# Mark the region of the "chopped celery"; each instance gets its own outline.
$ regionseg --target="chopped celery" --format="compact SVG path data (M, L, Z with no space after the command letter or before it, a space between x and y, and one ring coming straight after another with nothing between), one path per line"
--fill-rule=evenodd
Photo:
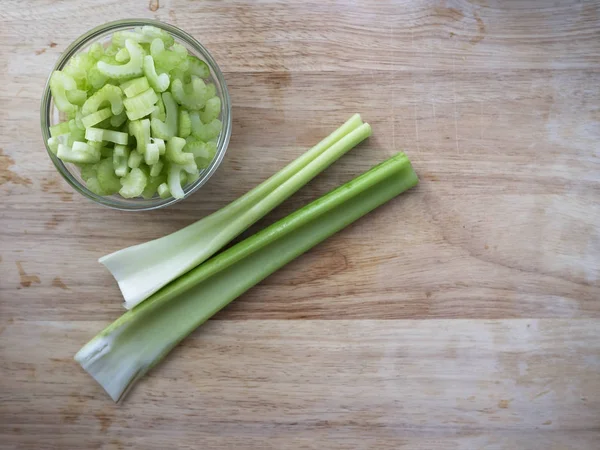
M113 165L116 176L121 177L125 176L129 171L128 161L129 155L129 150L126 146L120 145L115 145L113 153Z
M218 119L214 119L209 123L203 124L200 119L198 113L190 113L190 117L192 129L191 132L193 136L203 141L208 141L217 137L222 129L222 122Z
M163 182L158 186L157 191L158 194L160 198L167 198L172 195L171 194L167 183Z
M417 184L418 179L406 156L400 153L263 230L236 244L192 270L149 298L146 302L126 313L102 331L82 348L74 357L80 364L106 391L114 401L121 399L142 376L190 333L239 296L294 259L366 214ZM183 248L173 247L160 256L172 261L180 256Z
M94 176L86 180L86 185L89 190L97 195L104 196L109 194L103 190L98 180L95 176Z
M86 129L85 134L85 138L91 141L103 141L112 142L116 144L126 145L128 142L128 134L126 133L110 130L90 127Z
M182 165L194 164L194 155L190 153L184 152L183 149L186 144L186 140L182 138L174 137L167 142L166 147L166 152L165 156L167 160L175 164Z
M162 40L164 44L168 47L174 45L174 38L167 32L157 27L151 26L143 26L141 29L141 33L145 38L144 42L151 43L156 37Z
M151 118L156 118L162 121L165 121L166 117L166 113L164 105L162 98L159 94L157 103L156 103L154 111L151 114Z
M58 71L54 71L50 78L50 83L49 83L54 102L59 111L67 113L74 112L77 106L73 104L68 100L66 92L77 89L77 85L73 77L64 72Z
M159 75L156 72L153 57L149 55L144 56L143 69L145 75L153 89L157 92L162 92L166 91L169 86L170 82L169 76L166 72Z
M191 82L184 85L181 80L177 79L173 80L171 84L171 92L174 99L188 110L198 110L204 107L206 102L206 85L203 80L197 77L193 76Z
M185 194L182 188L182 181L181 179L183 171L183 166L176 164L170 164L168 170L167 181L170 193L174 198L179 199L184 198Z
M75 105L80 106L84 104L87 99L87 92L84 90L75 89L73 90L66 91L66 96L69 102Z
M100 150L91 146L84 142L75 141L70 149L67 145L59 144L58 147L56 156L65 162L76 163L94 163L99 161L101 156Z
M221 102L220 98L215 96L207 100L204 110L199 113L200 120L205 124L209 123L218 118L220 114L221 110Z
M150 175L153 177L158 177L161 173L164 166L164 164L163 162L159 160L159 161L152 165L151 164L151 168Z
M53 154L57 155L58 150L58 146L60 143L59 139L56 137L50 137L47 142L48 146L48 147Z
M138 78L121 83L120 87L127 98L134 97L148 90L150 87L148 80L145 76Z
M128 50L125 48L120 48L114 56L115 60L120 63L126 63L130 58Z
M126 308L133 307L176 278L206 260L234 238L277 206L344 154L371 134L371 127L363 122L357 113L344 124L314 147L264 182L235 201L209 216L169 236L140 245L124 249L101 258L100 262L106 266L116 279L123 294ZM174 260L167 260L162 256L173 248L184 248L183 252Z
M158 144L150 143L146 145L146 151L144 155L144 159L146 164L150 165L154 165L158 163L160 158L159 147L158 149Z
M160 156L161 155L164 155L166 151L166 145L164 140L159 138L153 138L155 137L151 138L151 143L155 143L158 147Z
M122 197L127 198L132 198L137 197L141 195L145 187L147 182L147 178L143 171L138 168L133 168L126 176L121 178L120 181L122 186L119 192Z
M210 71L208 65L203 61L192 55L188 55L189 68L190 74L201 78L208 78L210 75Z
M145 155L148 144L150 144L150 119L144 119L142 120L137 120L129 122L129 133L135 137L136 141L136 148L137 152L141 155Z
M103 190L108 194L105 195L111 195L117 193L121 189L121 185L120 178L115 175L115 167L114 169L112 158L108 158L101 160L97 167L97 178L100 185Z
M91 163L87 164L82 164L81 166L81 170L80 174L82 179L87 182L90 178L95 177L96 177L97 173L97 163Z
M214 157L216 150L216 143L212 142L206 143L202 141L192 139L187 141L184 151L188 152L192 154L194 158L198 168L204 168L208 166Z
M50 135L53 137L55 137L63 135L70 133L71 129L70 130L69 122L63 122L49 127Z
M104 57L104 49L103 45L99 42L94 42L90 47L88 53L90 56L96 60L99 60L103 55Z
M114 85L106 84L99 89L99 90L86 100L82 107L81 111L84 116L86 116L95 112L100 108L100 106L106 102L110 103L112 114L117 115L123 111L124 104L123 106L122 92L120 88Z
M143 155L136 150L134 150L130 152L128 160L128 166L133 169L135 168L139 168L140 165L143 159Z
M81 121L84 127L87 128L95 125L112 116L111 107L107 107L98 111L82 118Z
M157 94L150 88L135 97L128 98L123 101L129 119L133 121L151 114L154 110L155 106L154 106L158 99Z
M188 137L191 133L191 122L190 117L188 111L181 109L179 113L179 132L178 130L179 137L184 138Z
M137 42L131 39L126 39L125 44L130 56L129 60L126 64L120 65L112 65L100 60L97 64L98 69L104 76L119 80L132 78L143 75L142 64L143 66L143 55L144 51Z
M141 194L143 198L148 199L152 198L156 193L159 185L165 182L167 178L165 175L160 175L158 176L150 176L147 182L146 186Z
M176 135L178 127L178 109L177 105L170 92L164 92L162 95L163 102L166 110L166 119L164 122L156 118L151 118L151 127L154 136L166 141Z
M124 124L127 119L127 116L125 111L123 110L120 114L113 116L110 121L110 125L114 127L119 127Z

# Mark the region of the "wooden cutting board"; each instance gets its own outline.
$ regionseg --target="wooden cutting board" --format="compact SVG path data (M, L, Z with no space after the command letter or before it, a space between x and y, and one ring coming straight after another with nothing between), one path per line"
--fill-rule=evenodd
M591 1L304 1L54 1L3 1L0 17L0 447L24 449L163 449L167 448L288 449L598 449L600 431L600 3ZM252 230L257 230L404 148L422 179L420 185L323 243L250 291L192 335L143 379L122 404L116 405L72 359L78 348L123 312L118 288L96 258L112 251L170 233L223 206L282 167L356 112L373 125L373 137L332 166ZM137 213L112 211L93 204L73 191L60 177L45 154L39 127L39 103L46 78L61 52L79 35L102 22L130 17L155 18L181 27L204 43L224 70L233 103L233 134L225 160L211 181L191 198L164 211Z

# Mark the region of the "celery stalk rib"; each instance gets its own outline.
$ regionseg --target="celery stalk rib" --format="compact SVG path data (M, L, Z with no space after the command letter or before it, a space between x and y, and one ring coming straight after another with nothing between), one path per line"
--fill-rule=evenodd
M249 192L220 210L179 231L156 240L121 250L101 258L99 261L106 266L118 282L125 301L124 305L129 310L169 283L207 259L250 226L281 203L336 160L371 134L371 127L363 122L357 113L332 134L273 176Z
M127 312L82 348L74 357L82 366L107 392L115 401L119 400L129 388L186 336L237 297L298 256L367 213L418 183L418 179L408 159L402 152L371 170L203 263L163 288L137 307Z

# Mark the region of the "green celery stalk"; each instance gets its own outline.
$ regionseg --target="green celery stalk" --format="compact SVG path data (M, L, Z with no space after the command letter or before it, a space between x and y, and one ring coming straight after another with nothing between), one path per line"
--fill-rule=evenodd
M356 114L337 130L279 172L252 190L220 210L175 233L149 242L124 249L103 257L99 261L106 266L118 282L125 301L124 305L128 310L140 303L161 288L207 259L250 226L272 210L336 160L371 134L370 125L362 123L360 116Z
M365 173L214 257L177 279L132 310L128 311L94 338L77 353L75 358L81 365L106 391L115 402L121 399L130 387L191 332L240 295L298 256L367 213L418 183L418 179L408 159L402 152Z

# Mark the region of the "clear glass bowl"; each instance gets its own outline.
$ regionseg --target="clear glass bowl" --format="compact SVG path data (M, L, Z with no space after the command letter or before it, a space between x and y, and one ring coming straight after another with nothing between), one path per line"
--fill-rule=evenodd
M106 23L91 30L74 41L63 53L52 70L61 70L73 56L88 49L94 42L106 42L115 31L129 30L146 25L158 27L169 32L178 43L184 45L190 53L206 62L209 66L212 80L222 103L220 118L223 124L223 128L217 140L217 152L209 166L201 171L198 179L183 188L186 198L205 184L219 166L224 156L230 139L231 129L231 107L229 94L223 75L215 61L206 49L194 38L178 28L168 24L157 21L144 19L128 19ZM51 152L47 145L47 141L50 136L49 127L62 121L61 113L55 108L49 86L49 78L45 87L41 105L41 129L48 154L58 171L69 184L78 192L97 203L113 208L123 210L149 210L161 208L175 203L181 200L172 197L164 199L157 196L151 199L136 198L126 199L118 195L100 196L90 191L86 186L80 175L78 166L68 163L64 163Z

